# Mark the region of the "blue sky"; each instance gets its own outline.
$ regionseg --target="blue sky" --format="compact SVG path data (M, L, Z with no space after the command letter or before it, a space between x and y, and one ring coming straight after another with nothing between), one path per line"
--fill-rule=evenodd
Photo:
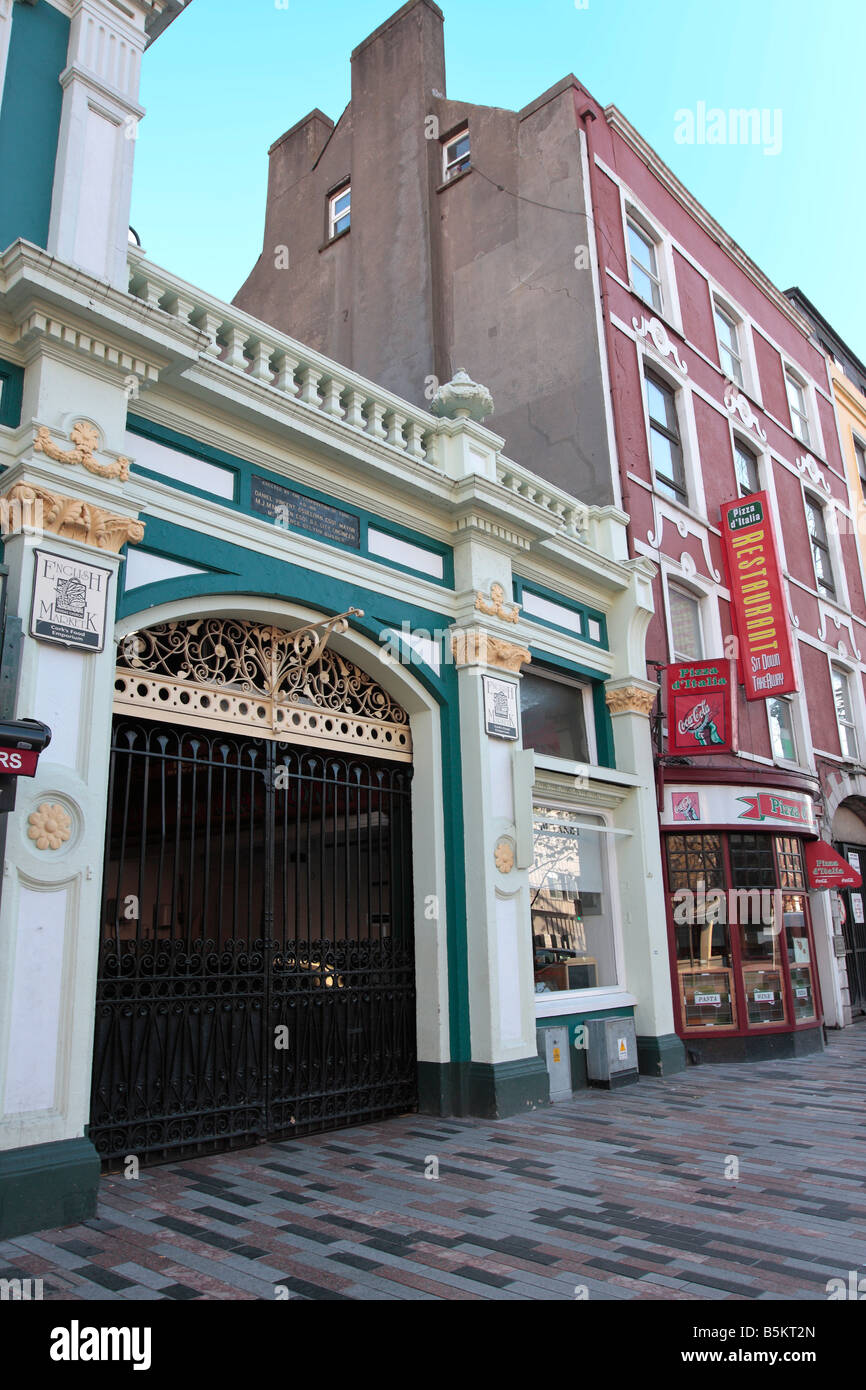
M571 71L601 103L615 103L688 187L781 289L797 283L861 358L866 360L866 276L862 259L866 234L866 6L862 0L743 0L586 0L586 8L567 0L445 0L445 36L449 97L516 110ZM335 120L350 97L350 51L400 6L393 0L196 0L144 56L141 100L148 112L137 141L132 221L152 259L220 297L231 299L261 251L269 144L316 105ZM709 108L755 108L781 113L781 151L766 155L762 147L677 143L676 113L702 104Z

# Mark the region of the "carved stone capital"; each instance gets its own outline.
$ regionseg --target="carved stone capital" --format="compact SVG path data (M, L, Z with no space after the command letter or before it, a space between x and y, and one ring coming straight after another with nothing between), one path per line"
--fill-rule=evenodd
M607 689L605 695L606 702L611 715L630 713L649 716L655 702L657 694L656 688L634 684L629 684Z
M66 451L52 441L48 427L38 426L33 446L35 452L41 452L54 461L67 465L80 465L96 476L123 481L128 480L130 463L126 457L119 457L111 464L100 464L96 462L94 455L99 443L99 435L94 426L80 419L73 425L70 437L74 447Z
M127 542L136 543L143 539L145 526L143 522L116 514L81 499L50 491L38 485L18 482L0 500L0 509L6 534L15 534L24 529L32 529L35 517L42 530L117 554Z
M486 665L514 673L519 672L522 665L531 663L531 653L524 647L492 635L481 629L469 629L452 632L452 655L455 665L459 668L469 666Z

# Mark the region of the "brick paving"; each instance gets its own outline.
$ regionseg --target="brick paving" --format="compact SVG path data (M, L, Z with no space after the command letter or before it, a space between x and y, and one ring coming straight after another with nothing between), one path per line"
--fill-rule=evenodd
M143 1170L138 1180L104 1177L96 1220L0 1243L0 1278L42 1277L46 1300L272 1300L276 1297L336 1300L696 1300L825 1300L827 1279L866 1267L866 1023L836 1034L820 1057L751 1065L695 1067L667 1081L647 1080L618 1092L588 1091L548 1108L498 1122L413 1115L348 1130ZM740 1163L736 1181L724 1176L729 1156ZM438 1178L428 1177L431 1157L438 1161Z

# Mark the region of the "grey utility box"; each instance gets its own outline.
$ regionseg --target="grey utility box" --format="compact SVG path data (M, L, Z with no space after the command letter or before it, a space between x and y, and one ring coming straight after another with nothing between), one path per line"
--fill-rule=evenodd
M570 1099L572 1095L571 1067L568 1040L568 1030L566 1026L537 1028L537 1043L539 1056L545 1059L547 1069L550 1080L550 1101Z
M586 1020L587 1041L587 1074L590 1085L606 1087L613 1089L639 1080L635 1027L632 1018L610 1017Z

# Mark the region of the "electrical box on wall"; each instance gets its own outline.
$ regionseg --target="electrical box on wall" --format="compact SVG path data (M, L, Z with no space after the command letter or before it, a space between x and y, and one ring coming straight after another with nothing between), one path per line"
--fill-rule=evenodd
M613 1089L639 1080L635 1026L633 1018L609 1017L587 1020L587 1072L590 1085Z
M545 1059L550 1082L550 1101L570 1099L572 1095L571 1065L568 1038L568 1028L564 1026L537 1028L537 1043L539 1055Z

